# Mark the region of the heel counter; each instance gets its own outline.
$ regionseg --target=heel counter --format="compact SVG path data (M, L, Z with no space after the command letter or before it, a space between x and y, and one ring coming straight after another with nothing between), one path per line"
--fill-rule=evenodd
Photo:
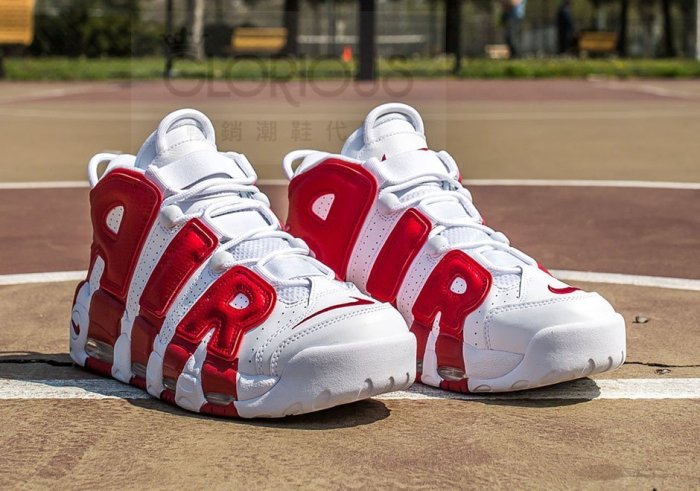
M366 218L377 196L377 182L373 175L356 163L334 157L326 160L308 171L304 172L293 179L289 187L289 211L286 224L290 233L305 240L318 259L333 269L340 279L345 279L348 265L352 252Z

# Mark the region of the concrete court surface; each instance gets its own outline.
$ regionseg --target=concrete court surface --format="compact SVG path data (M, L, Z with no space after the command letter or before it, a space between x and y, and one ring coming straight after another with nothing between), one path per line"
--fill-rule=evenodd
M299 85L269 87L213 85L195 90L184 81L175 91L160 83L0 84L0 131L3 147L0 164L0 315L5 321L0 329L0 447L0 488L243 488L417 487L428 488L558 488L691 489L700 487L700 391L696 382L700 379L700 194L700 162L700 89L697 82L613 81L466 82L416 81L402 99L423 110L432 147L450 149L467 179L578 179L650 181L587 186L557 181L544 185L490 183L471 186L475 201L490 224L550 269L629 275L616 283L574 282L577 286L602 293L628 320L628 358L621 370L530 395L457 401L447 393L425 400L412 393L395 398L380 398L280 421L225 421L193 415L153 399L43 396L34 400L11 389L28 380L83 388L97 377L73 367L67 354L67 323L75 281L25 282L25 274L83 270L86 266L90 235L86 188L28 182L84 180L86 162L93 152L111 148L134 152L166 111L182 106L198 107L213 116L221 147L247 153L263 179L280 179L279 160L286 150L298 147L340 148L339 137L351 132L374 103L395 98L397 87L381 87L365 98L356 85L332 93L328 84L292 99L279 90L301 94ZM673 289L629 284L645 277L680 278L684 286ZM285 215L284 186L264 185L281 217ZM608 384L635 384L636 390L620 399ZM679 189L657 181L691 183ZM576 389L578 396L547 397ZM633 323L635 315L649 318L646 324ZM673 387L692 387L679 396Z
M103 149L134 153L165 113L184 106L204 110L214 122L221 148L247 154L262 179L282 178L279 162L286 151L307 147L339 152L345 137L358 126L363 116L378 102L401 101L414 105L423 113L431 147L449 150L460 164L465 178L627 179L700 182L698 123L700 119L700 91L686 81L677 86L666 82L557 81L392 81L350 85L347 81L275 83L269 82L214 82L200 81L60 84L54 83L7 83L0 85L0 132L4 141L0 181L84 179L86 159Z

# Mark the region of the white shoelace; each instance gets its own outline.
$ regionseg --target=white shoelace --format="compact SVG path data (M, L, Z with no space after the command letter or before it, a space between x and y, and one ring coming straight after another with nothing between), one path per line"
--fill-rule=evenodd
M260 214L268 224L251 229L234 237L222 237L222 244L211 260L216 260L218 255L218 266L227 269L236 265L254 265L281 286L308 286L308 279L304 278L283 279L273 274L266 266L273 259L284 256L302 257L313 264L320 273L330 279L335 278L332 270L313 258L307 245L300 239L294 237L281 229L277 218L271 210L266 197L254 184L255 177L245 179L211 178L198 183L187 189L177 190L163 201L162 207L175 206L191 198L204 199L221 197L226 200L218 200L193 213L179 215L171 221L174 226L181 225L193 218L204 217L210 219L225 214L246 211L254 211ZM253 257L235 260L229 252L244 242L262 239L283 239L290 247L276 249L261 257Z
M528 265L536 266L536 261L517 249L513 248L505 235L481 223L481 216L472 201L471 193L457 180L446 174L438 173L431 173L384 187L379 194L379 199L391 214L420 204L424 208L432 203L457 202L465 209L466 215L453 219L441 219L431 232L429 241L439 254L451 249L463 249L475 251L491 270L505 274L520 274L522 270L521 266L508 267L495 264L480 253L489 250L498 250L506 252ZM443 233L454 227L465 227L484 233L488 239L450 243ZM420 188L419 192L414 195L410 192Z

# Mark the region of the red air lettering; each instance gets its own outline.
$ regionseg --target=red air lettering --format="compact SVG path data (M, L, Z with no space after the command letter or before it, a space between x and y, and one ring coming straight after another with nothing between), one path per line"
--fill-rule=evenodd
M134 322L131 337L131 364L140 364L142 371L146 367L153 348L153 343L161 328L167 312L185 283L213 252L218 243L218 237L203 223L195 218L186 224L171 241L151 274L140 299L140 313ZM145 380L138 375L133 382L137 385L145 386Z
M93 230L93 255L99 255L105 261L105 267L100 284L101 288L119 299L125 300L132 274L145 239L159 209L161 194L157 187L138 172L125 169L116 169L97 184L90 194L91 214ZM107 215L120 205L124 210L118 232L113 232L107 225Z
M462 347L464 322L467 316L481 305L490 288L492 278L487 270L462 251L450 251L441 260L431 273L414 304L412 311L414 320L411 330L416 335L418 342L418 359L423 360L427 338L431 330L437 314L440 313L439 325L440 331L436 344L437 367L450 367L465 370ZM466 290L454 292L452 288L453 283L459 279L466 283ZM459 384L466 389L467 384Z
M415 209L410 209L404 213L390 234L376 258L367 282L367 291L375 298L384 302L394 302L400 287L411 264L427 239L432 226L431 221Z
M91 217L93 228L93 237L91 269L97 256L101 257L105 264L100 283L100 289L93 294L89 311L88 338L113 346L120 333L120 323L124 310L128 288L137 261L149 230L157 215L161 199L161 192L139 172L126 169L116 169L100 181L90 193ZM124 209L118 230L114 232L107 225L108 214L118 206ZM87 361L88 366L101 373L109 375L111 371L111 363L90 358Z
M270 284L249 269L241 266L235 266L217 279L199 299L180 323L170 344L166 350L163 363L163 379L177 380L187 360L195 351L207 333L213 329L214 333L207 346L207 354L202 371L202 382L205 395L209 393L230 395L235 401L236 395L236 375L238 363L238 352L243 334L261 324L270 314L276 302L276 293ZM232 404L213 409L210 404L207 411L230 415L234 410ZM245 298L237 306L231 304L240 294Z
M370 210L376 196L377 184L373 176L361 166L335 158L331 158L292 180L289 187L290 208L287 225L291 233L304 239L320 260L332 268L340 278L344 279L351 253L366 217ZM325 219L317 215L312 208L317 199L326 195L333 195L333 202Z

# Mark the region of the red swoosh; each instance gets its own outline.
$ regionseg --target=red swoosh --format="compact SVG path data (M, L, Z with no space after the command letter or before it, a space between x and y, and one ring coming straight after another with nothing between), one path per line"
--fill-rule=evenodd
M292 329L296 328L301 324L309 320L314 317L326 312L337 309L346 307L373 304L374 302L370 300L364 299L360 299L355 297L351 297L356 301L330 306L312 314L308 316L296 324Z
M551 287L553 286L549 285L548 286L549 291L555 294L567 294L575 292L580 290L579 288L567 286L568 287L559 288Z

